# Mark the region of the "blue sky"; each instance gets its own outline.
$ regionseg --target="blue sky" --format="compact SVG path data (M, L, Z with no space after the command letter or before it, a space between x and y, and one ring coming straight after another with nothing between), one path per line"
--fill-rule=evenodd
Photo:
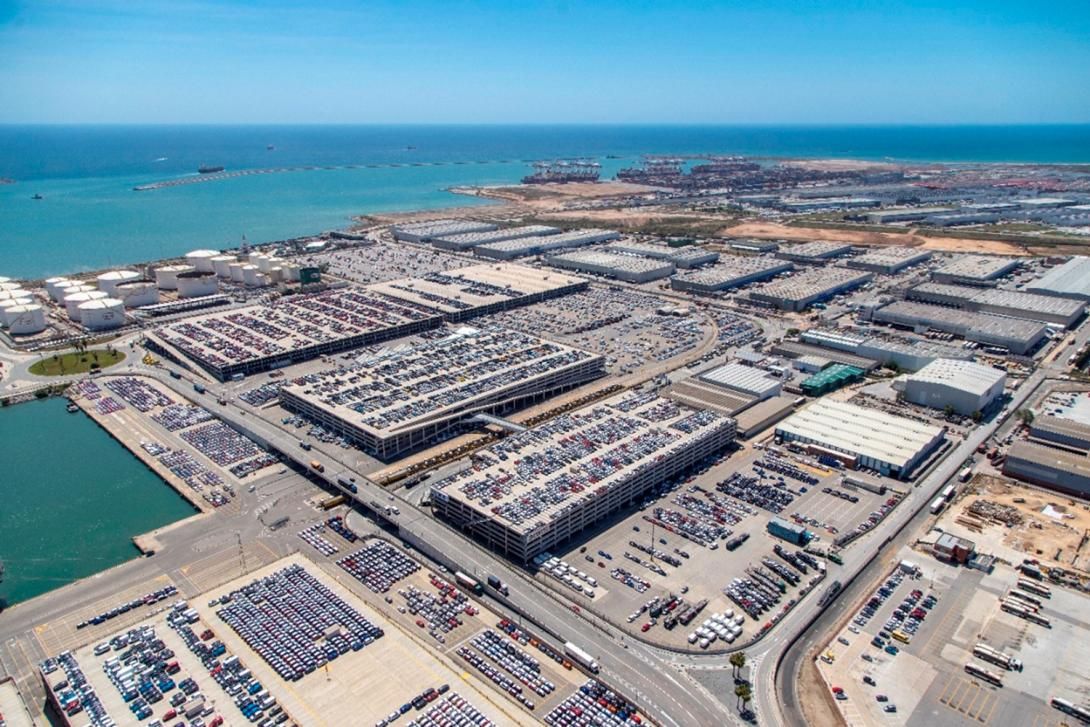
M328 2L310 9L288 2L207 2L203 0L0 0L0 123L618 123L1090 123L1090 5L1087 0L1042 2L991 0L735 0L731 2L519 2L460 1Z

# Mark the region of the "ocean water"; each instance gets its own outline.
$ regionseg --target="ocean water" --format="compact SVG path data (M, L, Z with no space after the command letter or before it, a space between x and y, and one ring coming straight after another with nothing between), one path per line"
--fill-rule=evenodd
M0 408L0 440L5 443L3 459L4 473L0 480L0 557L6 564L6 574L0 585L0 601L11 605L139 556L130 538L196 513L194 508L83 413L69 414L61 397Z
M251 242L264 242L346 226L353 215L371 212L437 208L485 203L444 191L452 185L512 183L529 171L528 160L582 156L598 157L606 177L645 154L732 153L759 156L921 161L1090 163L1090 125L918 127L566 126L74 126L0 126L0 176L15 179L16 184L0 185L0 276L39 277L178 255L196 247L234 247L244 234ZM201 164L222 165L231 170L291 166L365 164L410 164L423 162L448 164L397 168L320 170L254 176L138 193L131 190L135 185L193 175Z

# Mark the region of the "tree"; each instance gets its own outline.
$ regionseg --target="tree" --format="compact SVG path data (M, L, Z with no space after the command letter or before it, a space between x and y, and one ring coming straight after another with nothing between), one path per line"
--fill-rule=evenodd
M746 656L744 652L739 651L731 654L729 658L729 662L734 669L735 676L744 668L746 661Z
M954 408L951 404L947 404L944 408L944 414L948 417L954 414Z
M1031 425L1034 420L1035 415L1033 411L1027 408L1022 408L1024 409L1019 410L1018 415L1022 422L1026 425Z
M977 423L981 422L983 415L980 410L974 410L971 415L972 420Z
M745 709L746 704L752 699L752 688L747 684L743 683L736 686L734 692L741 704L740 709Z

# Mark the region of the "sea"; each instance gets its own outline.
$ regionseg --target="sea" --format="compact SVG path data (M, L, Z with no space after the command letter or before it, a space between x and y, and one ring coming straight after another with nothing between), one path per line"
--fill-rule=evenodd
M515 183L530 170L532 160L580 157L597 158L606 178L646 154L741 154L768 157L841 158L900 161L1090 163L1090 125L1018 126L479 126L0 126L0 175L16 182L0 186L0 277L39 278L177 256L196 248L238 247L243 237L256 244L346 227L355 214L487 204L486 200L451 194L450 186ZM308 166L318 169L249 176L140 192L134 186L195 175L201 165L224 166L228 171ZM408 164L410 166L350 169L338 166Z

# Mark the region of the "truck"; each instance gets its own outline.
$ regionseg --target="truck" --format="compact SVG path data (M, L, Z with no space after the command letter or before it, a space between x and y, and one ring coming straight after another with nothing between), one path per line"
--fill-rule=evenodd
M1019 660L1001 652L986 644L979 643L973 648L973 653L976 657L1011 671L1023 671L1023 663Z
M181 375L178 371L172 369L167 371L172 378L176 379L180 379Z
M344 475L339 475L337 478L337 483L342 487L353 493L358 493L358 487L352 479Z
M317 460L312 460L310 463L310 467L314 470L318 472L324 472L325 469L323 464Z
M929 506L930 512L933 515L938 514L943 508L945 504L945 499L940 495L933 500Z
M585 651L571 642L564 643L564 652L569 658L578 663L590 672L597 674L600 670L599 664Z
M1000 676L997 674L988 670L970 663L965 665L964 669L966 673L999 687L1003 686Z
M198 383L194 383L193 388L196 393L201 394L205 393L206 389L202 384Z
M509 595L509 590L507 586L501 582L499 578L493 575L489 575L487 578L487 582L490 587L506 596Z
M962 483L968 482L971 479L973 472L971 467L967 466L961 470L958 476L958 481Z
M1048 587L1024 578L1019 578L1017 585L1018 589L1022 590L1040 597L1047 599L1051 599L1051 591Z
M948 485L942 490L941 494L945 501L952 501L956 493L956 488L952 485Z
M483 595L483 588L480 582L471 576L461 571L456 571L454 575L456 580L462 587L478 596Z

